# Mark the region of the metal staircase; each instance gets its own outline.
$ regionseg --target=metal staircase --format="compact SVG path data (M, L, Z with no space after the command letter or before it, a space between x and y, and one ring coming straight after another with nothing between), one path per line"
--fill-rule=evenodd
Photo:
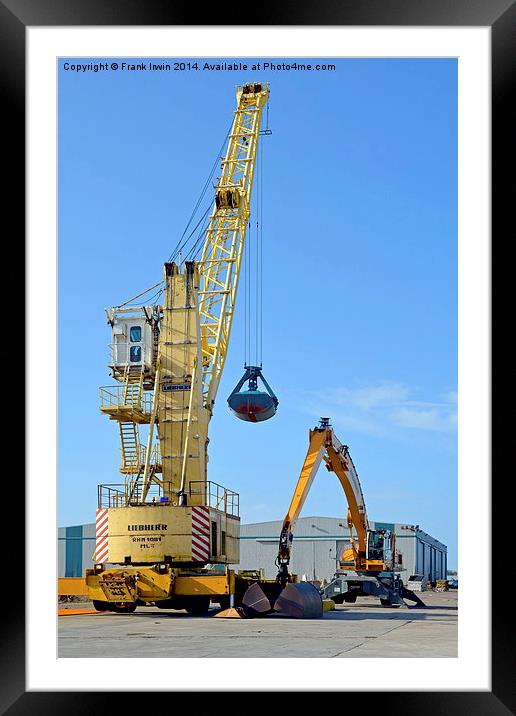
M119 425L121 444L121 466L120 471L124 474L134 474L139 472L142 461L144 449L140 443L139 430L138 426L134 421L120 420ZM125 371L122 395L122 403L124 407L140 410L142 406L143 382L143 370L136 375L127 367Z
M139 436L138 426L133 422L119 421L119 426L121 442L121 466L120 471L124 474L131 474L138 473L141 464L142 452Z

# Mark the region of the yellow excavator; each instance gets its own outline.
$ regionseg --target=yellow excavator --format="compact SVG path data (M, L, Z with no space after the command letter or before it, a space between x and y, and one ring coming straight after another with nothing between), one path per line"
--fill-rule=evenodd
M253 584L244 596L244 606L249 610L263 614L273 610L304 618L322 616L322 598L331 599L337 603L356 601L356 597L371 595L379 598L382 606L406 606L405 600L415 602L416 606L425 606L417 595L405 588L399 574L402 569L397 560L395 534L387 530L370 528L363 493L356 469L347 446L342 444L335 435L328 418L322 418L318 426L309 432L309 447L295 488L294 494L282 525L276 562L278 568L276 592L265 584ZM289 570L295 523L301 511L322 460L328 470L335 473L344 491L348 505L347 522L349 529L353 528L356 536L351 536L351 548L344 550L340 560L340 568L328 586L320 592L309 583L297 582Z

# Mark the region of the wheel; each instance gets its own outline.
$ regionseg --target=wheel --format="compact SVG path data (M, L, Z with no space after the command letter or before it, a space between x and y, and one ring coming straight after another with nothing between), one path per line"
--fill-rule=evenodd
M105 601L93 600L93 607L94 607L96 611L103 612L109 611L112 607L113 605L108 602Z
M335 595L328 598L332 599L336 604L342 604L344 600L344 596L342 595Z
M228 609L230 606L230 597L226 595L225 596L221 596L216 599L212 600L215 602L216 600L220 606L222 610Z
M185 604L185 608L188 614L194 615L198 615L205 614L209 611L210 603L210 597L195 597Z
M357 598L357 595L355 594L348 594L343 597L343 601L347 603L355 603Z
M401 605L398 603L393 603L388 599L386 599L380 598L381 605L384 607L395 608L399 608Z
M111 610L116 613L131 613L135 611L136 607L136 602L128 602L126 603L116 603L111 606Z

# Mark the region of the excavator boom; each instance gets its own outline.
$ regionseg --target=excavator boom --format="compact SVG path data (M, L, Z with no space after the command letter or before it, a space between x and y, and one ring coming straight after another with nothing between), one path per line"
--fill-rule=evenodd
M280 536L277 563L279 570L277 580L284 585L291 579L288 570L295 523L300 513L320 464L323 459L327 469L335 473L344 491L348 505L347 518L348 526L355 528L356 540L352 539L352 568L358 571L369 571L380 572L392 567L391 560L390 535L370 530L363 493L356 469L347 446L340 442L333 431L328 418L322 418L320 424L309 433L309 445L292 500L284 520Z

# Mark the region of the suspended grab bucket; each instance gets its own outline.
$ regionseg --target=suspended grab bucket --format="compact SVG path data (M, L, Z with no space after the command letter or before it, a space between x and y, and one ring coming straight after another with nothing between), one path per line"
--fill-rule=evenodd
M267 420L274 416L279 402L275 395L263 376L261 368L254 366L245 366L245 371L243 376L235 387L228 399L228 405L235 416L242 420L252 422L259 422ZM258 377L262 381L267 392L258 390ZM240 390L246 381L248 381L248 390Z

